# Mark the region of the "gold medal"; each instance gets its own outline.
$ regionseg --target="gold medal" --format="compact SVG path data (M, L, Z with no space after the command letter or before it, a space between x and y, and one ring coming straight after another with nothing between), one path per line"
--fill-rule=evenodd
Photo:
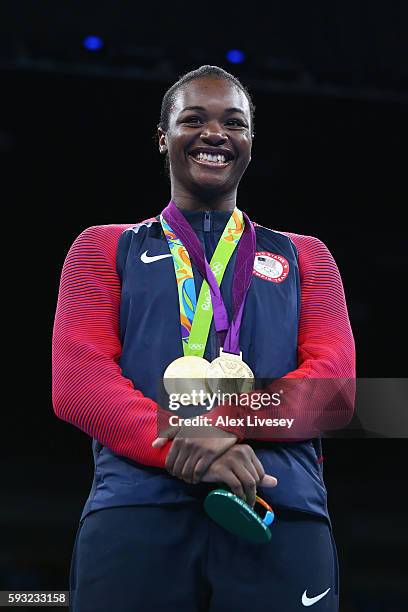
M196 404L200 403L197 398L195 402L193 392L200 393L200 389L206 393L209 391L206 384L206 373L210 363L205 359L201 357L191 355L178 358L170 363L166 369L163 376L163 382L165 389L168 394L178 394L187 393L192 395L192 404Z
M213 360L209 365L206 372L206 379L207 385L213 393L221 392L226 393L241 393L248 392L254 389L255 380L254 375L251 369L242 359L242 352L238 355L231 353L224 352L221 347L219 357Z

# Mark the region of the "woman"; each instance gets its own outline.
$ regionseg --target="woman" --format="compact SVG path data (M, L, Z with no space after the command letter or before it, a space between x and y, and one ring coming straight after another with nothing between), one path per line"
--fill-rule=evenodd
M187 248L182 252L185 286L181 290L180 263L173 248L179 237L171 224L184 219L199 241L209 263L220 241L232 234L236 247L225 264L220 291L230 323L237 313L235 278L240 243L248 232L255 237L255 256L244 298L237 338L242 358L257 379L354 379L354 345L340 275L328 248L317 238L275 231L252 223L236 206L237 187L250 161L254 130L254 108L250 95L237 79L218 67L204 66L181 77L164 95L158 132L159 150L166 157L171 183L171 203L154 217L137 224L94 226L83 231L71 246L63 268L53 335L53 405L57 416L80 428L93 438L95 470L91 491L83 510L73 552L70 581L71 607L75 612L111 610L174 610L181 611L272 610L290 612L314 605L317 610L338 610L338 563L327 504L319 446L311 436L301 435L290 440L269 433L268 440L251 441L242 429L211 427L211 435L189 436L183 426L171 428L164 437L157 438L159 384L168 366L184 355L196 355L212 363L233 337L220 333L213 316L200 342L191 343L203 279L197 260ZM276 511L270 543L259 547L222 529L204 513L203 499L215 483L224 483L253 506L257 489ZM352 394L339 389L347 419L352 409ZM299 398L297 415L308 412L306 399Z

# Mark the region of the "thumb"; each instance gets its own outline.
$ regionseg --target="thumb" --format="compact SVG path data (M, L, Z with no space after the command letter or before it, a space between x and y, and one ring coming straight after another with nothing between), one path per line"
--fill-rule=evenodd
M259 486L266 487L274 487L278 484L278 480L274 477L266 474L263 478L259 483Z
M166 430L162 431L160 436L158 437L153 441L151 446L154 448L160 448L164 446L169 440L174 438L180 429L180 426L173 426L171 427L170 427Z
M158 437L153 441L151 446L154 448L160 448L164 446L169 440L168 438L162 437Z

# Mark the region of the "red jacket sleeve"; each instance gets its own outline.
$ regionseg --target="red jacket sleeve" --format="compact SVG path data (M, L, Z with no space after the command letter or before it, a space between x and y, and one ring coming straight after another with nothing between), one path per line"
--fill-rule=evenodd
M325 244L317 238L294 234L288 234L298 249L298 258L301 286L301 303L298 336L298 368L287 374L286 377L295 378L307 377L316 378L355 378L355 345L348 314L344 290L340 274L334 258Z
M298 250L298 260L301 288L301 301L298 334L298 367L266 387L264 391L271 394L284 390L280 409L270 407L257 412L257 416L283 417L292 416L296 420L290 434L281 429L267 427L243 431L242 428L228 428L240 437L256 437L264 440L287 441L312 437L326 431L344 427L351 420L354 410L355 388L355 344L350 324L341 276L332 254L323 242L314 237L283 232L292 239ZM222 410L224 414L241 417L252 412L246 408L223 405L215 409L216 415ZM276 437L271 436L271 432L276 432ZM283 432L287 437L281 438Z
M52 339L52 400L55 413L58 417L74 425L118 454L147 465L163 467L171 442L160 449L151 448L151 443L157 436L158 404L135 389L132 381L124 377L118 364L121 353L121 344L119 334L119 320L121 287L116 268L116 251L120 235L129 225L105 225L86 228L75 240L68 252L62 271Z

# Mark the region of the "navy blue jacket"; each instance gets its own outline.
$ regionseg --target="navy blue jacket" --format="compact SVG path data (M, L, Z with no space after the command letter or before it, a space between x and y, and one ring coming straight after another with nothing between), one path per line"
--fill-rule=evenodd
M167 253L168 247L159 222L149 226L143 225L124 231L118 245L117 266L122 282L122 292L120 318L120 335L123 348L120 363L124 376L133 380L136 387L149 397L157 398L159 380L170 362L183 355L180 337L179 307L172 257L149 264L142 263L140 257L146 250L149 256ZM297 337L300 306L300 284L296 247L288 237L257 226L257 250L283 255L289 263L290 273L281 284L266 281L254 276L247 297L240 335L240 346L244 359L257 377L278 378L297 367ZM107 447L100 449L95 443L94 450L96 469L105 483L94 490L84 509L83 515L91 509L111 505L114 498L125 504L150 503L165 503L189 500L195 487L158 470L128 462L112 453ZM277 477L280 485L274 489L263 489L260 494L276 506L284 506L327 516L326 491L314 444L310 441L278 444L277 447L257 448L256 453L266 472ZM205 213L200 211L184 212L204 247L209 262L231 213L210 211L205 231ZM237 249L226 268L221 287L222 295L231 321L231 285ZM219 355L219 342L212 323L204 356L209 362ZM193 265L197 296L203 279Z

